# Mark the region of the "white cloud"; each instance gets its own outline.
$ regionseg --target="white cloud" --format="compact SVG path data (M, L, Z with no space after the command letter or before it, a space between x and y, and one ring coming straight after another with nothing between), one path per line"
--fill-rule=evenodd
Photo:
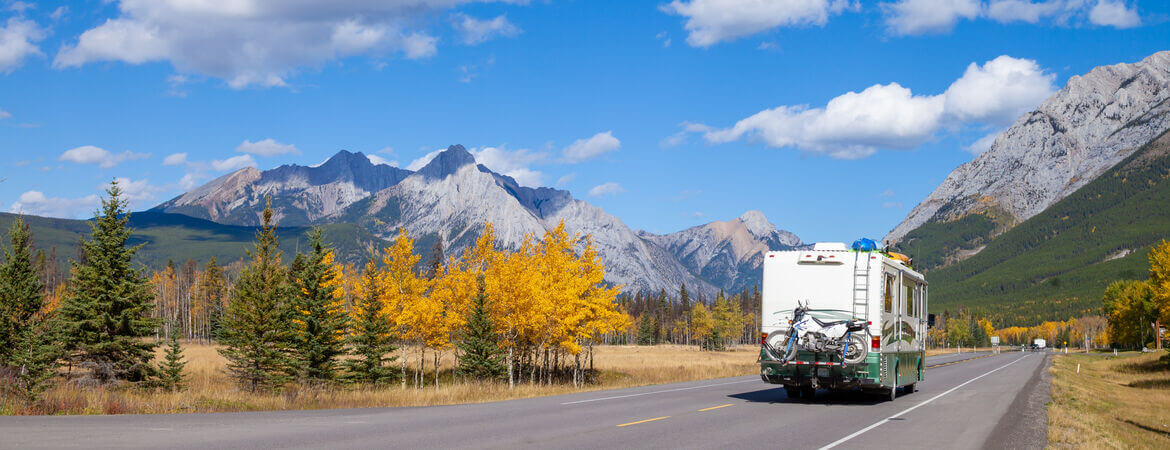
M915 95L911 90L896 83L872 86L860 92L849 92L832 99L823 107L813 109L807 105L787 105L765 110L739 121L729 128L719 129L700 124L684 123L685 131L702 134L709 143L724 143L746 138L760 141L771 147L795 147L805 152L845 159L864 158L880 148L911 149L933 139L938 132L949 125L959 126L973 124L1003 126L1037 105L1055 91L1054 76L1043 71L1035 61L1002 56L981 65L974 64L941 95Z
M423 17L476 0L334 0L323 2L277 0L223 1L159 0L119 0L116 16L82 33L77 40L62 47L55 57L54 66L60 68L75 67L94 62L117 61L132 64L167 62L178 72L204 75L225 80L232 88L285 86L288 78L302 68L314 68L349 57L362 56L377 59L389 53L398 53L410 59L434 56L438 39L420 25L428 22Z
M979 0L900 0L894 3L882 3L881 7L886 15L885 23L893 33L900 35L912 35L928 33L937 33L950 31L960 19L975 19L980 15L982 6Z
M545 155L524 149L511 151L501 147L486 147L481 149L474 149L470 150L477 163L483 165L492 171L514 178L519 185L531 187L538 187L542 185L543 176L541 172L532 169L529 165L545 160Z
M23 13L29 10L35 9L35 5L33 4L21 1L12 1L9 5L7 9L19 13Z
M1089 13L1089 20L1092 24L1104 26L1110 26L1121 29L1136 27L1141 25L1141 19L1135 8L1129 8L1124 1L1118 0L1098 0Z
M668 48L672 45L672 40L667 32L664 31L659 33L654 37L662 43L663 48Z
M724 143L750 136L772 147L797 147L808 152L826 154L835 158L854 159L868 156L879 148L913 148L931 139L942 121L943 99L937 96L915 96L910 90L895 83L884 85L874 85L859 93L850 92L830 100L824 108L810 108L805 105L779 107L763 111L738 122L731 128L707 131L704 136L711 143Z
M521 33L520 29L510 22L504 14L489 20L478 19L464 14L456 14L454 27L461 37L463 43L469 45L476 45L497 37L514 37Z
M563 187L574 180L575 180L576 176L576 172L570 173L562 176L556 181L555 186L559 187Z
M896 194L895 193L892 189L887 189L877 196L881 197L892 197Z
M8 112L1 109L0 110L0 120L11 118L13 116Z
M143 202L154 200L157 194L163 192L165 188L150 184L146 179L134 180L123 177L115 177L119 187L122 190L123 198L131 204L131 209ZM108 183L98 187L103 190L109 187Z
M63 218L78 218L91 216L101 199L95 194L79 198L48 197L41 191L30 190L21 194L17 201L10 206L9 211L14 213Z
M1053 0L1034 3L1028 0L993 0L987 6L987 16L992 19L1001 23L1022 22L1034 24L1046 17L1052 16L1067 10L1069 5L1064 0Z
M0 73L9 73L23 65L25 59L31 56L37 56L42 54L36 43L44 39L47 33L34 22L17 17L8 18L6 25L0 28Z
M589 195L595 197L619 194L625 192L624 188L619 184L615 182L608 182L596 186L589 190Z
M200 185L203 178L202 174L197 172L188 172L179 180L178 184L179 188L185 191L188 191Z
M395 160L388 160L380 156L372 154L368 154L370 155L366 155L372 164L379 165L387 165L395 167L398 167L399 163Z
M175 153L168 156L164 158L163 163L164 166L171 166L184 164L187 160L188 154L184 152L185 153Z
M221 160L213 160L211 163L212 168L218 171L233 171L247 167L255 167L258 165L251 155L245 154Z
M69 11L68 6L60 6L53 11L49 16L54 20L59 20L65 16Z
M236 152L268 157L289 154L299 154L300 152L294 145L288 144L283 144L272 139L268 138L257 142L252 142L246 139L236 148Z
M848 0L694 0L687 1L676 0L660 7L663 12L686 17L684 28L688 31L687 43L695 47L708 47L721 42L727 42L782 26L823 26L831 16L840 13L851 6Z
M424 167L435 157L440 153L447 149L438 149L428 153L423 156L412 161L405 169L412 171L416 171Z
M945 110L961 121L1007 125L1024 113L1032 109L1055 92L1055 74L1045 72L1034 60L1013 58L1004 54L980 66L974 62L970 64L961 78L952 83L945 93Z
M90 145L88 145L66 150L58 159L61 161L66 161L81 164L96 164L103 168L111 168L125 161L141 159L150 157L150 153L134 153L128 150L118 154L112 153L102 148Z
M963 148L974 155L981 154L990 148L996 139L1003 130L998 130L988 134L980 138L971 144Z
M622 143L614 136L611 131L604 131L586 139L579 139L563 149L563 155L565 160L572 163L581 162L618 149Z

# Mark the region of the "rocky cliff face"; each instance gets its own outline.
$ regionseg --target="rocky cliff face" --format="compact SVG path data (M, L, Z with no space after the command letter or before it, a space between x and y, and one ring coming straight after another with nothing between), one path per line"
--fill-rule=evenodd
M801 245L800 239L792 233L778 229L759 211L752 210L734 220L713 222L666 235L655 235L640 231L642 237L656 244L672 254L686 267L717 286L733 292L759 284L764 253L770 250L781 250L790 249Z
M363 153L353 153L343 150L318 167L286 165L262 172L254 168L246 168L219 178L154 208L159 211L182 214L232 225L258 225L266 196L272 195L276 215L280 224L287 226L300 226L318 222L325 217L338 214L352 204L388 187L396 185L412 172L387 165L374 165Z
M1021 117L995 140L989 150L956 169L885 238L895 243L911 231L928 222L948 221L991 208L997 208L1011 215L1010 223L1026 220L1094 179L1170 126L1170 102L1170 52L1159 52L1137 63L1097 67L1085 75L1072 77L1066 86L1033 111Z
M266 195L271 195L280 223L285 226L318 223L352 223L389 240L403 227L416 238L416 252L425 253L434 241L441 239L447 255L457 255L481 235L484 222L492 222L501 245L517 249L526 235L540 236L563 221L569 233L589 234L606 269L608 282L624 285L625 291L674 291L684 282L691 290L713 295L718 289L735 290L757 280L763 250L787 248L801 243L795 235L777 229L757 210L731 221L714 223L663 236L635 232L617 218L561 189L521 187L514 179L493 172L475 162L474 157L461 146L452 146L416 172L370 164L364 154L342 152L317 168L288 165L264 172L249 168L224 176L155 208L162 211L175 212L229 224L257 225Z

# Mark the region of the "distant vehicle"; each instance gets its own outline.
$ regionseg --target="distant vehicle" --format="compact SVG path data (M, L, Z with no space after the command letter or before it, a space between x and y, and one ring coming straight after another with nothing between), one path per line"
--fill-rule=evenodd
M842 243L818 243L810 250L767 252L763 267L760 376L765 382L783 385L788 397L812 399L820 386L837 390L858 389L880 392L891 400L896 397L898 388L909 394L924 377L927 295L927 284L923 276L911 268L909 259L902 255L884 253L875 249L851 250Z
M1032 348L1036 350L1041 350L1046 348L1046 340L1044 339L1036 338L1038 339L1034 339L1032 344Z

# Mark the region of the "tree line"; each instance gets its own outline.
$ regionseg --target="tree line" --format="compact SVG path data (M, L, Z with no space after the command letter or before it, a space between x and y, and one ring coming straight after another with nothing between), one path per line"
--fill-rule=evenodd
M1116 345L1126 348L1142 348L1155 345L1155 339L1162 339L1158 330L1170 322L1170 241L1163 240L1152 248L1148 257L1148 277L1144 280L1123 280L1114 282L1107 287L1102 298L1102 304L1108 323L1108 331L1110 339Z

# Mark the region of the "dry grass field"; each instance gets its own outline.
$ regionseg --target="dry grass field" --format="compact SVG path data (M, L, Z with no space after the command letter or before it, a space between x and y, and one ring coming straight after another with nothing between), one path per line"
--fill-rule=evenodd
M130 388L110 388L82 389L61 383L49 390L36 405L23 405L10 401L0 405L0 414L97 414L209 412L437 405L482 402L560 394L566 393L744 375L756 373L758 349L754 346L744 346L724 352L699 351L696 347L665 345L644 347L636 346L600 346L595 349L595 366L599 373L596 382L580 388L565 384L535 386L524 384L510 390L506 383L463 382L454 380L451 371L453 357L449 352L442 357L439 386L433 385L433 370L427 374L428 385L418 390L411 386L403 390L398 383L384 387L346 386L316 388L290 387L279 393L250 393L236 385L224 374L225 361L217 352L215 346L191 343L185 346L187 389L178 393ZM416 352L408 362L412 366L418 357ZM426 356L430 367L434 358L429 352Z
M1048 435L1050 447L1103 448L1170 448L1170 370L1165 361L1159 361L1167 352L1143 353L1124 353L1117 357L1101 354L1069 354L1055 357L1053 363L1052 400L1048 409L1049 420Z

